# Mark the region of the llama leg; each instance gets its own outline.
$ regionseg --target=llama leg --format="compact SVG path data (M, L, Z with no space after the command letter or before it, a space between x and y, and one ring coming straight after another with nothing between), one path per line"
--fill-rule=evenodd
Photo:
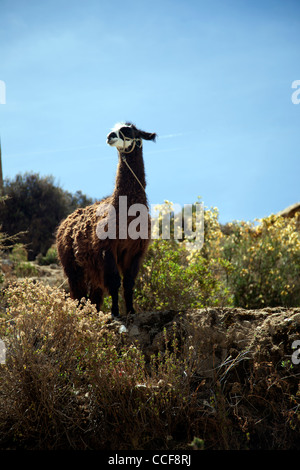
M124 298L126 306L126 310L127 314L134 314L135 312L133 305L133 292L135 281L137 275L139 270L141 257L137 254L132 261L130 267L124 270L123 275L123 280Z
M65 274L67 276L69 285L70 295L71 299L80 300L87 297L88 290L85 279L84 272L83 268L79 266L76 262L72 245L72 240L68 239L67 240L68 243L64 242L60 239L57 240L57 249L59 258Z
M95 289L91 289L90 295L90 299L91 303L96 305L97 310L100 311L101 309L102 304L103 300L103 291L101 288L97 288Z
M121 284L121 280L119 272L113 255L110 251L105 251L104 261L105 265L104 270L104 281L107 288L112 298L112 316L117 317L119 316L118 296L118 292Z
M70 291L70 296L73 300L74 299L80 300L87 297L87 289L86 284L84 278L84 274L83 270L79 267L74 265L72 268L68 267L65 271L68 278L69 285Z
M134 281L135 280L128 276L127 277L123 279L124 299L125 299L126 309L127 314L134 314L135 312L133 305L133 295Z

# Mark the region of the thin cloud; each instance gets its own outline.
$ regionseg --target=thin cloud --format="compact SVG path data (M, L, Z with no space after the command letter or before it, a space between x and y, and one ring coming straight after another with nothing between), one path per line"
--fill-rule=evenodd
M189 134L187 133L174 133L172 134L168 134L160 136L159 134L158 138L161 139L165 139L178 137L183 136Z
M55 153L68 152L80 150L86 150L94 148L103 148L107 146L104 144L94 144L92 145L83 145L60 148L44 149L32 151L10 154L6 155L7 158L30 157L30 156L34 157L35 156L51 154ZM158 139L169 139L183 136L189 133L175 133L173 134L167 134L160 136L159 134ZM154 152L146 152L149 153L158 153L158 151ZM166 151L171 151L175 149L171 149Z
M153 155L163 153L174 152L179 151L186 150L186 147L174 147L172 148L161 149L150 151L144 151L145 155Z
M86 145L61 148L44 149L36 151L32 151L5 155L8 158L24 157L29 156L36 156L50 154L54 153L69 152L79 150L83 150L95 148L103 148L106 146L103 144L96 144L92 145Z

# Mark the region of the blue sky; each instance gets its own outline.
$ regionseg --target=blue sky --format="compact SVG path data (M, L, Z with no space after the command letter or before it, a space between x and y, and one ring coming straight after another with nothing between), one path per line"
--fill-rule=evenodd
M292 104L292 82L300 79L300 1L190 0L129 0L123 1L79 0L0 0L0 79L6 83L6 104L0 104L0 128L4 177L13 178L17 173L36 172L43 176L51 174L63 189L73 192L80 190L92 198L101 198L111 193L114 185L117 161L116 150L105 145L106 135L117 121L129 120L145 131L158 133L157 143L144 142L144 152L149 203L156 204L168 200L181 205L194 203L200 195L206 207L218 207L222 223L234 220L252 220L274 213L300 200L299 187L300 161L300 105Z

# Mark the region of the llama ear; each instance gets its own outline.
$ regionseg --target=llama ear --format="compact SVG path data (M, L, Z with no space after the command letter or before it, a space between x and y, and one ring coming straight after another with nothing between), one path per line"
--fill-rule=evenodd
M146 140L150 140L154 141L156 140L157 134L155 133L149 133L139 130L138 131L138 136L143 139Z

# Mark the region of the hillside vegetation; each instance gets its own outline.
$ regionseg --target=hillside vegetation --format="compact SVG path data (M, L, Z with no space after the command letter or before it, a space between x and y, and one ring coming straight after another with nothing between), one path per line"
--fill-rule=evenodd
M47 249L37 251L38 257L29 256L29 247L11 238L11 233L2 236L2 254L0 336L6 347L5 361L0 365L0 449L157 449L251 449L298 449L299 441L300 283L300 251L299 220L296 213L293 217L271 216L256 222L233 222L224 226L219 225L217 209L205 209L205 242L202 250L194 250L184 241L154 239L140 272L135 291L136 316L122 316L118 321L110 319L110 298L105 300L102 312L97 312L87 299L79 303L69 299L67 286L56 258L56 249L50 236Z

